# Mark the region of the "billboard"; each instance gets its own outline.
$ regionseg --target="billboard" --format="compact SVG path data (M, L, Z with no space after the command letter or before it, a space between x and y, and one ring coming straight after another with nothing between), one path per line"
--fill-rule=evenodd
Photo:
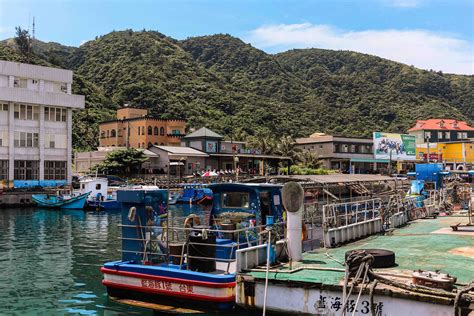
M416 145L415 136L403 134L390 133L378 132L374 132L373 136L374 146L374 153L375 159L409 160L416 160Z

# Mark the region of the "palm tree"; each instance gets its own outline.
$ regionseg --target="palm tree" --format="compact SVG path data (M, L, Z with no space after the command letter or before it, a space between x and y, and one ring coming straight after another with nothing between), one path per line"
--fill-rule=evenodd
M318 156L316 153L309 151L304 151L306 152L302 152L299 156L299 160L303 163L304 167L308 168L315 169L319 168L321 165L321 161L320 161Z
M301 149L295 146L296 144L293 138L289 135L281 137L277 146L277 151L280 155L291 158L287 161L288 175L290 175L290 170L292 163L293 163L298 160L299 155L298 155L301 151Z
M248 140L250 147L260 150L261 154L265 154L267 155L275 153L276 145L274 140L267 135L260 134L258 135L249 137Z

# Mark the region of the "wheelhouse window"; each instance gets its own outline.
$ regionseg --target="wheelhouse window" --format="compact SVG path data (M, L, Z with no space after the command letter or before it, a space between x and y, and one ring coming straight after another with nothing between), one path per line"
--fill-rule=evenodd
M247 192L224 192L226 193L222 193L222 207L225 208L241 208L248 209L249 207L249 195L251 195Z

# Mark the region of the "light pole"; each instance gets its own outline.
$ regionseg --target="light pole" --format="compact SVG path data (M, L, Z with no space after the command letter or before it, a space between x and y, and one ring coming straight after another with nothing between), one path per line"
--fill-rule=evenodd
M430 141L429 143L430 137L427 135L425 135L425 139L427 142L427 152L428 150L427 157L427 163L431 162L430 161Z

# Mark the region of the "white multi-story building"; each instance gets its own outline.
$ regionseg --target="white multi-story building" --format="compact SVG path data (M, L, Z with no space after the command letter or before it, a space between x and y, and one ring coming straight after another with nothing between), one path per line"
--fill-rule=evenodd
M71 163L72 157L72 111L76 109L83 109L85 102L84 96L71 94L71 89L73 73L69 70L53 68L0 60L0 180L5 184L19 186L50 185L56 183L71 183L72 173Z

